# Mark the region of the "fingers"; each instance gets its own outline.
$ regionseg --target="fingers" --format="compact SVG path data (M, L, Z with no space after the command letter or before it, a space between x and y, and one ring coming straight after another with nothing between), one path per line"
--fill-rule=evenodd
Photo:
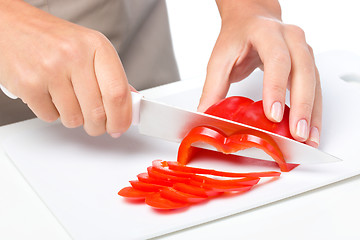
M263 95L264 111L268 119L275 122L282 121L286 92L286 88L290 85L290 98L291 102L290 121L290 131L292 135L296 140L304 142L316 148L319 144L321 125L321 91L320 82L316 67L314 58L311 47L306 42L304 32L297 26L286 25L281 31L271 31L266 34L268 40L264 41L264 33L253 40L254 46L256 48L263 63L264 72Z
M129 85L120 60L117 53L108 40L104 37L95 52L83 52L75 61L68 70L69 74L49 74L41 77L47 80L47 86L40 87L38 83L34 88L30 86L24 89L34 89L31 94L27 91L24 100L30 103L29 106L39 118L49 121L54 121L59 115L64 126L71 128L77 127L83 125L86 132L92 136L97 136L107 132L113 137L118 137L127 130L131 123L131 97L130 90L136 91L133 87ZM49 76L56 76L56 79L49 79Z
M317 82L315 62L309 47L306 43L303 31L299 28L294 26L289 26L285 32L284 35L288 45L291 58L292 68L291 72L290 93L291 110L290 113L290 132L295 139L299 141L306 141L309 136L310 127L312 122L312 115L316 93ZM315 109L317 112L319 109Z
M305 142L309 145L314 147L318 147L320 142L320 136L322 124L322 95L319 72L317 68L315 68L316 80L316 84L315 97L313 109L311 117L310 128L310 132L308 140Z
M52 101L59 113L61 121L63 125L69 128L75 128L81 126L83 123L83 116L76 96L72 85L69 79L64 78L62 76L57 79L49 80L48 90ZM54 75L55 77L58 75Z
M35 93L33 96L35 97L23 97L22 99L25 104L26 102L28 106L34 113L38 118L43 120L47 122L52 122L59 118L59 114L55 106L52 101L51 97L48 93L44 93L35 96Z
M127 130L131 123L131 108L132 110L130 89L123 67L117 53L108 40L106 38L100 48L95 52L94 61L95 76L101 92L102 100L106 115L106 128L108 133L113 137L117 137Z
M263 63L264 72L263 83L263 100L264 112L268 119L278 123L282 120L283 116L285 102L286 90L291 68L291 59L287 45L282 35L278 32L266 32L267 41L264 41L264 35L260 35L258 38L254 39L254 47L256 48Z
M97 136L103 134L106 130L106 114L105 109L103 105L102 98L94 71L93 64L90 60L83 68L79 68L73 69L72 82L74 87L84 120L84 128L87 133L92 136Z
M59 114L46 87L43 87L41 84L39 87L39 79L30 79L25 75L19 74L14 75L8 79L18 79L13 82L17 82L19 87L17 87L16 95L33 111L36 116L44 121L49 122L53 122L59 118Z

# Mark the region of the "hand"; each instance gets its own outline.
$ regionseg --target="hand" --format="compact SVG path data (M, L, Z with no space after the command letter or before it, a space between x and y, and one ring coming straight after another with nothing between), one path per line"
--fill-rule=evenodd
M23 100L36 115L41 119L48 122L55 121L59 116L64 126L71 128L83 125L88 134L94 136L107 132L116 138L127 129L131 122L131 99L130 88L121 62L116 51L106 37L100 33L71 23L53 16L21 1L1 1L0 6L0 27L2 34L0 42L0 83L10 91Z
M198 110L203 112L211 105L225 97L231 83L242 80L250 74L255 68L259 67L264 70L263 91L264 112L269 120L276 122L282 121L285 101L286 87L290 89L291 110L290 115L290 130L292 135L296 140L304 142L316 148L319 144L322 115L322 100L319 76L315 63L312 49L306 42L304 32L299 27L282 23L280 7L276 1L252 0L244 0L240 1L232 0L223 1L219 0L217 2L222 20L222 27L208 64L206 79Z

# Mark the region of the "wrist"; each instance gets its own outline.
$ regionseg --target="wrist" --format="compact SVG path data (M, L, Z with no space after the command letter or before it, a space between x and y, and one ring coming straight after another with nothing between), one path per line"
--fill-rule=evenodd
M241 17L252 16L256 15L261 16L277 19L281 21L281 8L278 0L216 0L216 1L222 21L227 21L227 19L231 19Z

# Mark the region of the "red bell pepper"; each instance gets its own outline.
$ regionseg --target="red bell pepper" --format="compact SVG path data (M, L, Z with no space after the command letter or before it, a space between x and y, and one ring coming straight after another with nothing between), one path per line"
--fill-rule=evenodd
M289 116L290 108L285 104L283 118L281 122L277 123L268 120L263 110L263 102L262 100L255 102L251 99L239 96L234 96L226 98L211 106L207 109L205 113L249 125L269 131L289 138L293 139L290 132L289 127Z
M178 153L178 162L184 165L188 163L196 149L191 145L196 142L204 142L213 146L220 152L227 154L236 152L248 148L255 147L261 149L273 158L279 166L282 171L286 172L290 170L287 165L281 151L274 140L267 134L253 130L239 132L228 136L218 129L213 128L209 126L199 126L191 130L181 142ZM286 105L285 107L283 120L279 123L274 123L267 119L264 113L262 101L255 102L250 99L243 97L229 97L211 106L205 113L238 122L246 124L288 137L293 139L290 133L289 126L289 109Z
M255 131L246 133L245 132L241 133L234 134L228 137L220 131L212 128L204 126L200 126L192 129L186 136L181 143L178 152L178 162L181 164L186 165L191 158L193 153L196 148L192 146L193 143L198 142L203 142L209 144L213 146L219 151L227 154L237 152L237 151L249 148L254 147L261 149L273 158L277 163L282 171L288 171L287 165L281 152L279 148L275 142L267 134Z

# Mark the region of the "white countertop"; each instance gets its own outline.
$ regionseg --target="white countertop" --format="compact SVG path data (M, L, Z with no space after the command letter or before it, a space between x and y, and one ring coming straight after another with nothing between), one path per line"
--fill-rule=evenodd
M220 238L233 239L360 239L360 233L358 226L360 195L360 177L358 176L284 200L205 224L164 236L160 239L216 239ZM0 239L71 239L62 226L50 212L0 148ZM305 29L310 43L316 52L333 49L345 49L360 54L358 45L359 36L355 31L360 21L360 16L355 5L357 1L307 1L280 1L283 5L284 20L300 25ZM192 31L196 28L201 26L195 24L190 29L191 18L183 21L183 27L174 32L174 40L175 52L179 59L179 65L182 77L186 79L192 76L203 74L206 67L206 62L210 53L209 49L216 38L216 30L212 31L204 30L205 34L195 41L193 48L188 46L192 45L179 37L184 29ZM33 129L41 126L45 123L36 119L0 127L0 138L4 139L11 134L27 129ZM180 16L173 14L176 4L169 1L171 26L178 26ZM215 5L208 9L208 14L201 23L216 13ZM187 55L193 54L195 48L198 52L197 56L191 58L193 62L189 62ZM219 27L219 21L215 19L212 23L215 27ZM195 16L196 9L190 11L189 17ZM200 48L195 44L202 41L206 41ZM191 1L185 1L189 8ZM304 15L304 9L309 11Z

